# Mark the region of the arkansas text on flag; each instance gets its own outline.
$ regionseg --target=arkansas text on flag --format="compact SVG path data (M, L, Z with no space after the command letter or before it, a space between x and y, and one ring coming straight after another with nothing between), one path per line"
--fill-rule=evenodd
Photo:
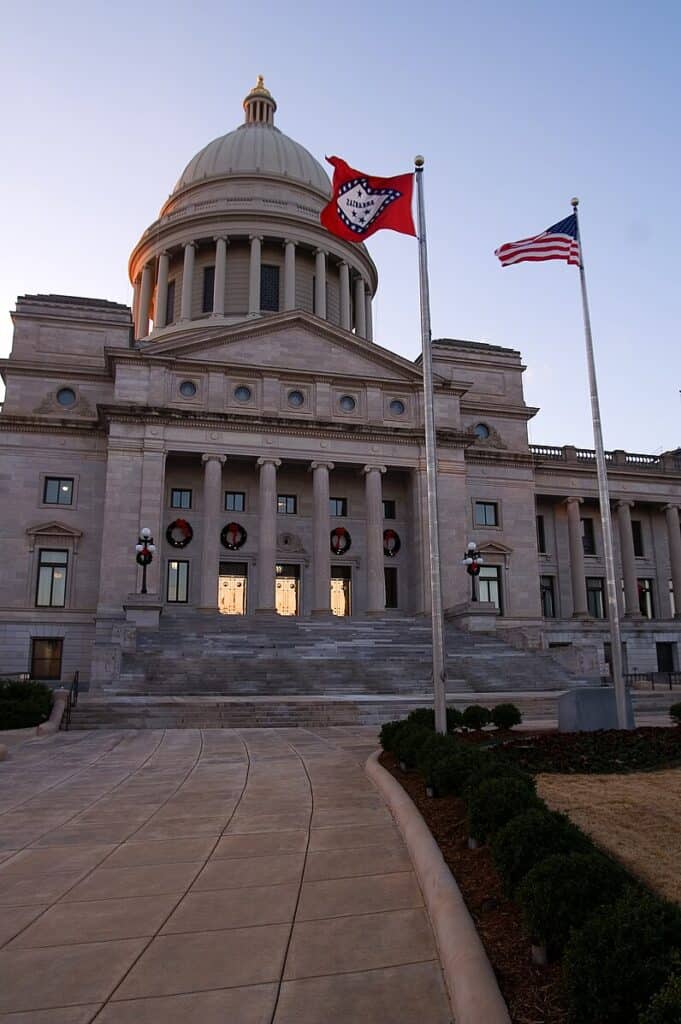
M553 225L538 235L501 245L495 252L503 267L525 261L564 260L569 264L580 266L580 248L577 236L577 216L573 214Z
M412 214L413 173L387 178L381 178L367 175L350 167L339 157L327 157L327 161L334 167L332 200L321 211L320 222L330 232L350 242L361 242L380 229L390 229L410 235L416 235Z

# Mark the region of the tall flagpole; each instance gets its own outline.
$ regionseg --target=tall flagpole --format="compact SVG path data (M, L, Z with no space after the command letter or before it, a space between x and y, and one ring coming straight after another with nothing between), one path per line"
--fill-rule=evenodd
M425 210L423 186L423 174L424 158L417 155L414 160L417 195L420 297L423 378L428 512L432 633L432 652L435 722L436 731L443 734L447 732L446 713L446 673L439 537L436 446L433 393L432 353Z
M627 717L626 696L623 673L621 634L613 544L612 524L606 463L603 441L590 318L582 248L577 211L579 200L574 197L571 201L575 216L578 242L580 247L580 262L579 267L588 370L598 482L600 510L603 533L608 611L611 645L611 671L615 694L618 729L629 728Z

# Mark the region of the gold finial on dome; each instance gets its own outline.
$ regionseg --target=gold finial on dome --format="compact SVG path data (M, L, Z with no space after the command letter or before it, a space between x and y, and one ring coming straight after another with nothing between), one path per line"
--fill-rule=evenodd
M274 113L277 109L277 105L269 90L264 86L264 75L258 75L255 85L245 98L243 104L246 116L245 124L266 124L272 126L274 122Z

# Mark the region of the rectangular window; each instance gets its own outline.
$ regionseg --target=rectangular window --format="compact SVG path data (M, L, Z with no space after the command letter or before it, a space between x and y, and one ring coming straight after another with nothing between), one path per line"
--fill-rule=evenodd
M385 585L385 607L388 609L396 609L398 606L397 567L384 567Z
M537 515L536 518L537 542L537 549L539 553L546 553L546 548L545 525L544 515Z
M188 510L192 508L192 489L185 489L173 488L171 491L171 496L170 507L172 508Z
M605 609L604 582L603 578L599 577L586 577L587 603L588 612L593 618L602 619L606 618Z
M188 561L178 560L168 560L167 589L167 601L171 603L186 603L188 600Z
M43 500L43 504L71 505L73 500L73 478L62 478L46 477L44 483Z
M225 492L225 502L224 506L226 511L239 512L245 512L245 492Z
M61 680L62 653L63 649L63 638L34 638L31 644L31 668L30 673L31 679L44 680Z
M555 609L554 580L552 576L543 576L540 577L540 587L542 614L543 618L552 618L556 617Z
M297 514L297 497L292 495L277 495L277 510L278 514Z
M475 525L482 526L499 526L498 505L496 502L475 502L475 514L474 519Z
M646 578L637 580L639 599L639 607L641 615L645 618L650 619L654 618L653 592L652 583L652 579Z
M175 292L176 284L175 280L168 282L166 306L166 325L172 324L174 320L175 310Z
M383 518L393 520L396 518L396 502L393 500L383 500Z
M263 264L261 267L261 287L260 304L261 310L275 312L279 311L279 267L277 266Z
M596 551L594 527L594 522L591 517L581 518L582 530L582 536L583 550L585 555L595 555Z
M503 614L502 590L501 585L501 569L497 566L481 566L477 585L479 600L482 602L487 602L492 603L496 607L499 614Z
M39 559L36 601L36 607L65 607L68 558L68 552L63 550L50 550L40 549L39 554Z
M214 299L215 266L205 266L203 269L203 283L202 312L208 313L213 311Z
M632 520L631 523L634 551L635 557L644 557L644 551L642 525L641 520Z
M329 502L329 514L333 517L347 517L347 498L330 497Z

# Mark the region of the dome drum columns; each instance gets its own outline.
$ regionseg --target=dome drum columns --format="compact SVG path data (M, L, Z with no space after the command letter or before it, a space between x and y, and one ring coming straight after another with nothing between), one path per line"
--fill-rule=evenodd
M225 312L226 265L226 260L228 240L225 236L220 236L215 238L216 247L215 260L214 292L213 299L213 316L224 316Z
M250 240L249 288L248 307L248 312L249 316L259 316L261 309L261 257L263 236L251 235Z

